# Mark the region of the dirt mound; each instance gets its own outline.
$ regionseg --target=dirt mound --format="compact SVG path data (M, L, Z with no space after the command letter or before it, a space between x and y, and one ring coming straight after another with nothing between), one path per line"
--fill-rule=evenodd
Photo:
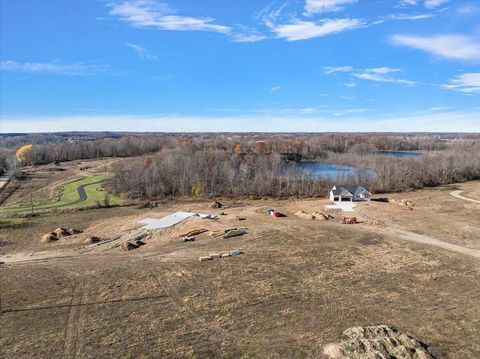
M57 241L59 240L58 235L57 237L56 233L52 232L53 233L49 233L42 236L40 242L43 243L48 243L52 242Z
M103 240L99 237L95 236L89 236L88 238L84 240L84 244L91 244L96 243L101 241Z
M313 219L311 220L315 219L315 216L304 211L299 211L295 213L295 215L301 218L308 219Z
M135 242L137 243L129 242L126 242L122 244L121 249L125 251L128 251L139 248L140 247L140 243L139 245L138 242L142 242L139 240Z
M434 359L433 355L429 353L426 345L405 334L399 332L394 328L384 325L379 326L361 327L353 327L348 329L343 332L343 338L342 342L329 344L324 347L324 354L330 359Z
M82 231L71 228L65 229L67 228L60 227L58 228L57 228L51 233L55 233L55 235L59 238L60 238L73 235L80 233L82 233Z
M223 207L223 206L219 201L215 200L211 205L211 208L218 209Z

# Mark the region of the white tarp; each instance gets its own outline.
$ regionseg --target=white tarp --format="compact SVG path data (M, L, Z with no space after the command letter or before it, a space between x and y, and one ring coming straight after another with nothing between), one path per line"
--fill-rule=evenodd
M340 209L344 211L345 212L354 212L354 207L356 207L356 204L352 202L346 201L344 202L335 202L335 204L333 205L326 205L325 208L330 209Z
M146 229L156 229L167 228L179 223L188 218L193 216L197 216L199 214L192 212L176 212L172 214L159 219L150 218L146 218L138 222L146 225L143 227Z

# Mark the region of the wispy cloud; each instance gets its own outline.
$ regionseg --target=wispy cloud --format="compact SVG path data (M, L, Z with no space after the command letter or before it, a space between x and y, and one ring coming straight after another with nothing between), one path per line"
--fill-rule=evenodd
M114 3L110 5L111 8L109 14L135 27L142 28L150 28L159 30L182 31L206 31L215 32L227 35L235 42L256 42L266 39L266 36L254 30L247 29L243 26L228 26L215 23L215 19L208 17L196 17L182 16L177 14L178 11L169 7L166 3L150 0L130 0L119 3Z
M50 63L32 62L18 62L9 60L0 62L0 70L5 71L33 73L44 73L64 75L85 75L97 73L106 70L109 66L92 62L86 63L62 64L55 62Z
M412 85L416 83L410 80L400 79L391 75L402 71L398 69L386 67L381 67L379 68L368 68L360 72L352 73L352 76L359 79L380 82L396 83L401 84Z
M448 59L472 61L476 60L480 60L480 42L474 40L466 36L458 34L450 34L430 36L405 35L401 34L396 34L391 37L391 42L396 45L403 46L424 51L439 57Z
M426 8L433 9L438 7L444 4L448 3L449 0L426 0L422 1L416 0L399 0L399 5L402 6L413 6L418 5L421 1Z
M336 67L332 66L324 66L323 69L325 74L330 74L338 72L349 72L353 71L353 67L349 66L340 66Z
M430 8L435 8L447 3L450 0L426 0L424 3L425 7Z
M271 88L270 91L272 93L274 93L280 91L282 88L282 86L275 86Z
M350 66L342 66L336 67L328 66L323 68L326 75L341 72L349 73L352 78L380 82L396 83L400 84L411 85L416 84L416 82L395 77L394 74L401 72L401 70L396 68L384 67L371 68L363 69L356 69ZM353 81L344 85L347 87L355 87L356 83Z
M175 11L168 7L166 4L149 0L138 0L136 1L125 1L121 3L116 3L111 6L110 15L116 16L121 20L130 24L136 27L153 28L164 30L187 31L210 31L224 33L230 33L230 27L213 23L215 19L209 18L204 18L190 17L175 15Z
M471 94L476 93L480 93L480 73L464 73L451 80L448 84L442 86L447 89L455 90Z
M126 43L126 47L127 46L132 49L143 59L145 59L151 61L157 61L158 59L158 57L149 53L145 48L139 45L131 43Z
M331 12L343 10L346 5L352 4L357 2L359 0L305 0L305 15L309 15L326 12Z
M358 19L350 19L346 18L344 19L329 19L318 22L305 21L297 20L289 24L277 25L271 26L271 29L278 37L286 39L288 41L295 41L308 39L318 37L326 36L358 28L364 25L363 22Z

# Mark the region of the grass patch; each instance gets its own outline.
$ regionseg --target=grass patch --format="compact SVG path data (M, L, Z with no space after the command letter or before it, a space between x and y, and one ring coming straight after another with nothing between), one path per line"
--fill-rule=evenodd
M71 208L78 208L91 207L97 205L97 204L104 205L107 196L109 205L121 205L123 202L121 198L117 196L109 195L105 192L97 189L102 187L100 181L106 180L110 178L110 176L98 175L93 175L77 180L69 182L63 185L60 190L60 197L57 201L53 201L45 203L34 204L34 211L38 211L54 209ZM29 204L16 207L7 207L0 210L5 213L12 212L28 212L30 208ZM87 196L86 200L80 201L80 197L78 189L82 185Z

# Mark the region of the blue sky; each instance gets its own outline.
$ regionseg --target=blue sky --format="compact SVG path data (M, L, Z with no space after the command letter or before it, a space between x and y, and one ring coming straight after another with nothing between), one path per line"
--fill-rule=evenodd
M77 130L174 131L299 131L306 132L329 131L447 131L480 132L480 1L474 0L222 0L145 0L129 1L1 0L0 5L0 132L31 132Z

